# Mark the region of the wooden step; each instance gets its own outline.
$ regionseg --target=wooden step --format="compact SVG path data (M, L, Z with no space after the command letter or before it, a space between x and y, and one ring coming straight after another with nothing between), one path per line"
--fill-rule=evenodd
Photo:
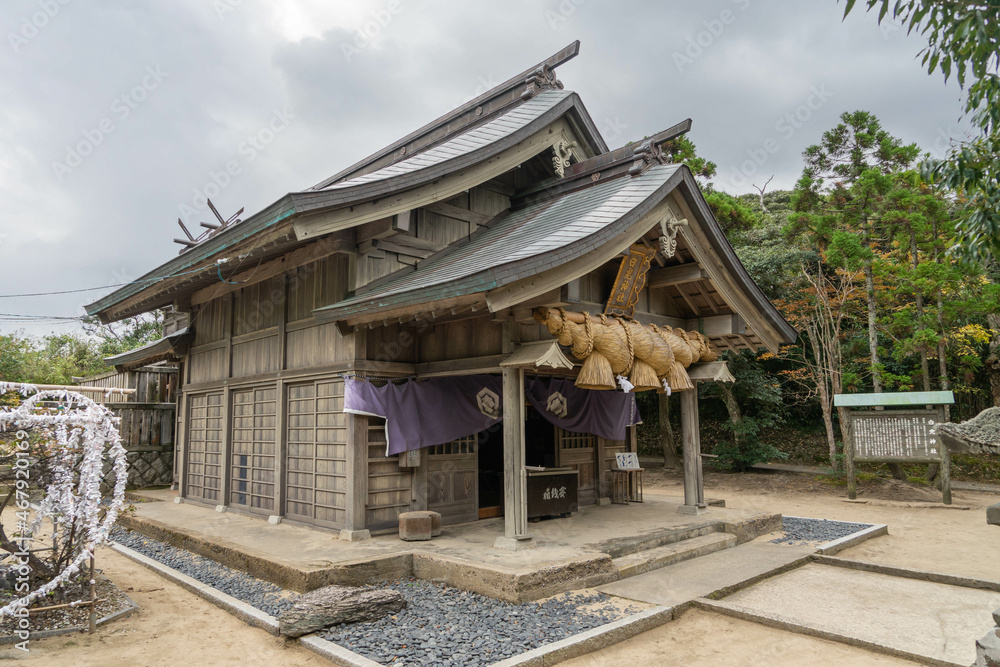
M694 537L664 546L643 551L613 559L621 579L638 575L735 546L738 539L734 534L716 532Z

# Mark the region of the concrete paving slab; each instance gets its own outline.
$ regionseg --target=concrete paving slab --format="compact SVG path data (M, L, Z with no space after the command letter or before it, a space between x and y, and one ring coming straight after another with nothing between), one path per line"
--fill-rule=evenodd
M735 511L714 507L703 517L687 517L676 514L677 501L650 496L644 504L582 507L573 517L530 524L536 549L512 552L493 548L496 537L503 534L503 519L492 519L444 527L442 535L421 543L402 542L397 534L390 533L355 542L339 539L336 532L317 530L284 522L277 524L231 511L219 513L198 504L170 502L177 493L156 491L143 494L159 502L142 502L135 513L122 517L119 524L148 536L205 556L290 589L304 591L335 583L352 585L409 576L439 580L464 589L512 601L529 601L576 588L591 587L617 580L620 575L611 558L723 531L741 542L773 530L780 522L780 514Z
M799 625L803 628L826 632L895 651L923 657L936 664L969 665L975 661L975 641L986 633L992 626L990 613L1000 604L1000 593L818 564L809 564L734 593L714 604L739 612Z
M800 563L809 557L815 551L815 547L778 544L767 542L751 542L738 546L599 587L598 590L616 596L666 606L678 606L699 598L755 580Z

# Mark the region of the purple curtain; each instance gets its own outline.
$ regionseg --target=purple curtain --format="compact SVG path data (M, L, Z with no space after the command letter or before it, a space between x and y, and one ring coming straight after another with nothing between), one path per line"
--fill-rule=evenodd
M624 440L627 436L627 427L641 422L634 394L617 391L600 391L577 388L572 380L552 377L528 377L525 382L526 395L530 403L547 421L567 431L589 433L611 440Z
M408 380L399 384L389 382L379 387L364 379L346 379L344 412L386 418L387 455L442 444L477 433L502 421L502 379L491 375L473 375L421 380ZM641 423L634 394L615 391L596 391L577 388L570 379L533 377L525 380L525 390L528 400L546 420L568 431L591 433L610 440L625 440L627 426Z
M429 379L421 381L409 380L400 384L387 383L379 388L364 379L346 379L344 412L386 417L387 456L407 451L445 443L477 433L501 421L502 380L490 374Z

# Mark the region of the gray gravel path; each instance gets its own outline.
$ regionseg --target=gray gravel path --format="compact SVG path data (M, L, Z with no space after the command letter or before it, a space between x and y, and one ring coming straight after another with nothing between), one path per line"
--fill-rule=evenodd
M115 526L110 537L115 541L140 553L234 597L270 615L277 617L285 610L291 607L298 594L234 569L222 565L213 560Z
M325 638L383 664L430 665L486 665L613 621L640 610L637 606L621 613L608 596L601 594L571 594L536 603L513 604L427 581L410 579L390 583L383 586L401 592L407 602L407 608L398 614L373 623L337 626L320 634Z
M378 662L395 665L486 665L605 624L641 610L639 606L618 607L609 596L602 594L566 594L541 602L514 604L424 580L408 579L368 587L399 590L408 603L401 613L374 622L335 626L318 635ZM116 526L111 533L113 540L276 617L291 606L297 594L206 558Z
M783 536L770 542L798 545L829 542L855 533L870 527L871 524L852 523L821 519L787 517L783 517Z

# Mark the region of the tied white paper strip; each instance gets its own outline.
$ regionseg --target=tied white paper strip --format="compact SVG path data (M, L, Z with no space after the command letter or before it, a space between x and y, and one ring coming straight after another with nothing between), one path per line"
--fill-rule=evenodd
M627 378L621 375L618 375L617 378L619 385L623 392L628 393L634 388L633 384L629 382Z
M53 439L49 443L54 449L53 483L48 486L31 525L32 534L36 533L46 518L52 521L56 529L76 521L83 533L84 548L54 579L0 609L0 618L8 616L54 590L80 571L81 567L93 554L97 547L110 542L110 531L123 508L127 478L127 459L117 426L119 419L106 407L79 393L66 390L40 390L30 385L0 382L0 394L10 391L19 391L24 395L36 391L17 408L4 408L0 413L0 429L28 430L37 428ZM113 494L102 522L100 515L102 498L100 488L106 449L112 459L115 478ZM36 412L40 401L57 401L60 405L57 411ZM74 471L76 459L81 452L83 457Z
M669 396L673 393L672 392L671 388L665 379L662 380L663 387L668 397Z

